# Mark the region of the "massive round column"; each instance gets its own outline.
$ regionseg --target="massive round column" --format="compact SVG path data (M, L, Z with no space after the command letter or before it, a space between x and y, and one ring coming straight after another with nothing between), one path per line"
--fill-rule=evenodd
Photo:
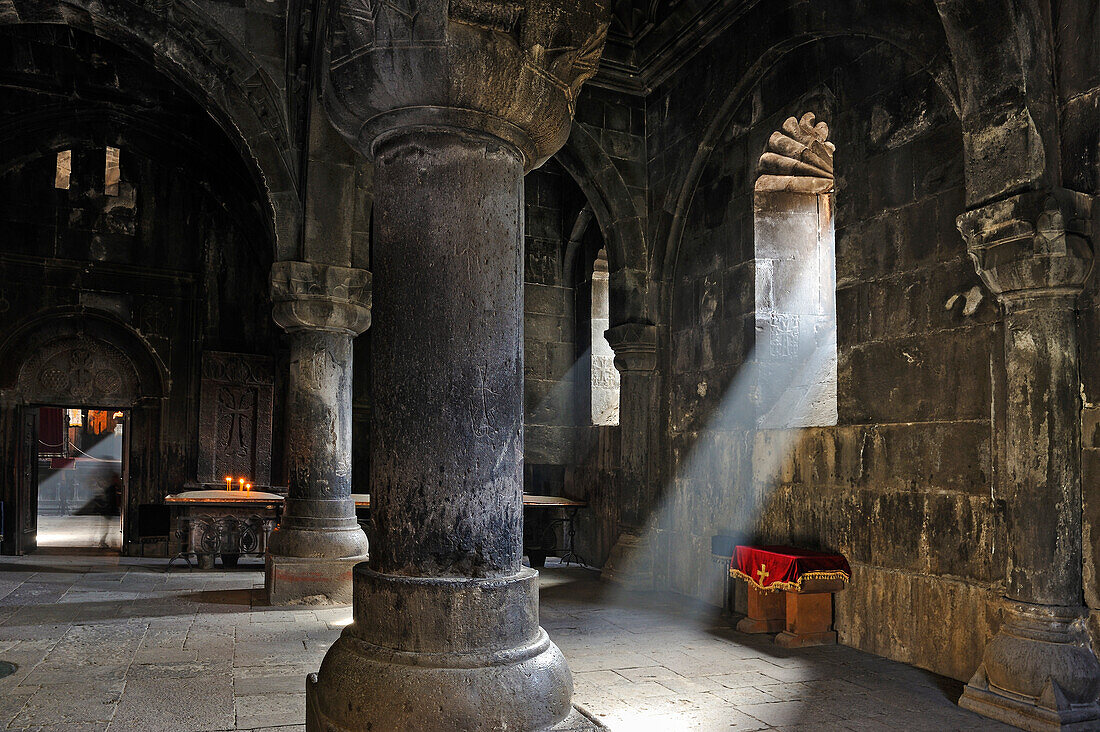
M367 537L358 525L351 493L351 407L352 339L368 327L370 320L370 275L364 270L283 260L274 264L272 272L274 318L289 334L291 349L287 387L285 456L289 493L279 526L270 538L265 567L265 584L271 604L324 603L349 604L352 596L352 566L367 559Z
M572 682L565 660L538 624L537 574L521 565L523 425L522 175L557 150L567 137L576 93L595 69L606 30L607 3L587 0L459 0L421 5L415 13L402 13L386 2L365 9L345 0L334 4L329 26L325 104L336 127L375 162L374 184L371 478L373 541L370 562L354 569L354 619L307 682L308 730L534 730L552 727L570 714Z
M982 664L965 689L959 704L976 712L1027 729L1094 729L1100 726L1100 666L1088 640L1082 583L1082 533L1080 385L1075 304L1094 261L1090 243L1091 199L1065 189L1022 194L962 215L959 222L980 275L1004 306L1006 395L1002 490L1004 495L1008 566L1003 625L985 649Z

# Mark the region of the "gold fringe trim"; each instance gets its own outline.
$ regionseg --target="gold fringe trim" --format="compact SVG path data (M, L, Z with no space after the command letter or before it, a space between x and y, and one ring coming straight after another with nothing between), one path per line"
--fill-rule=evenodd
M803 580L808 579L814 580L819 579L823 580L840 579L846 582L850 582L850 574L842 570L816 570L805 573L795 582L776 581L765 587L760 584L754 579L735 568L731 568L728 573L730 577L743 579L759 590L765 592L773 592L781 590L801 592Z

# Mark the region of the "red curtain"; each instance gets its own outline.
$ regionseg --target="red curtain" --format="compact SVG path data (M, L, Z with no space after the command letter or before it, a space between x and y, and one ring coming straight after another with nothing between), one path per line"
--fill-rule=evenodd
M39 430L38 434L39 444L39 451L43 453L63 453L65 437L65 422L62 408L42 407L39 411Z

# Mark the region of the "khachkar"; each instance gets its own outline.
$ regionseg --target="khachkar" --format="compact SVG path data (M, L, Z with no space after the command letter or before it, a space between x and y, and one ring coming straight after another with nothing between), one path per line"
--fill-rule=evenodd
M1003 472L1008 575L1003 626L985 649L982 664L963 692L961 706L1026 729L1098 729L1100 709L1097 704L1100 667L1088 640L1082 583L1082 527L1080 393L1075 302L1092 267L1091 230L1091 197L1059 189L1021 194L964 214L958 221L980 275L1004 307L1006 391Z
M564 658L538 624L537 574L521 565L523 424L522 177L565 144L580 84L595 72L607 28L607 2L588 0L407 0L383 2L334 1L326 46L328 70L323 96L334 125L376 163L374 184L371 475L373 545L369 563L355 567L354 619L307 683L308 730L531 730L552 727L571 713L572 680Z
M291 348L285 412L286 435L285 454L289 493L278 529L271 535L266 560L265 582L271 604L352 602L352 566L367 559L367 538L357 522L351 491L351 417L352 339L370 325L370 274L364 270L295 261L280 261L272 267L272 293L275 321L289 333Z

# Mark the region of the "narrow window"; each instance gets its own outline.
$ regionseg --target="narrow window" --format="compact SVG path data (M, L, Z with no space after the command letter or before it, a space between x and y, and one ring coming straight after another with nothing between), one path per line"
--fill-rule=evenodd
M106 155L104 185L104 195L117 196L119 192L120 171L119 166L120 149L108 146L106 149Z
M61 150L57 155L55 177L55 188L59 189L68 190L70 185L72 150Z
M593 425L611 426L619 424L619 374L614 364L614 352L604 335L609 326L609 276L606 250L601 249L595 263L592 277L591 330L591 412Z
M835 147L828 139L829 127L808 112L799 119L791 117L770 138L762 156L754 193L755 298L757 351L763 375L760 386L761 427L790 428L836 425L837 421L837 358L835 245L833 216L835 187L833 160Z

